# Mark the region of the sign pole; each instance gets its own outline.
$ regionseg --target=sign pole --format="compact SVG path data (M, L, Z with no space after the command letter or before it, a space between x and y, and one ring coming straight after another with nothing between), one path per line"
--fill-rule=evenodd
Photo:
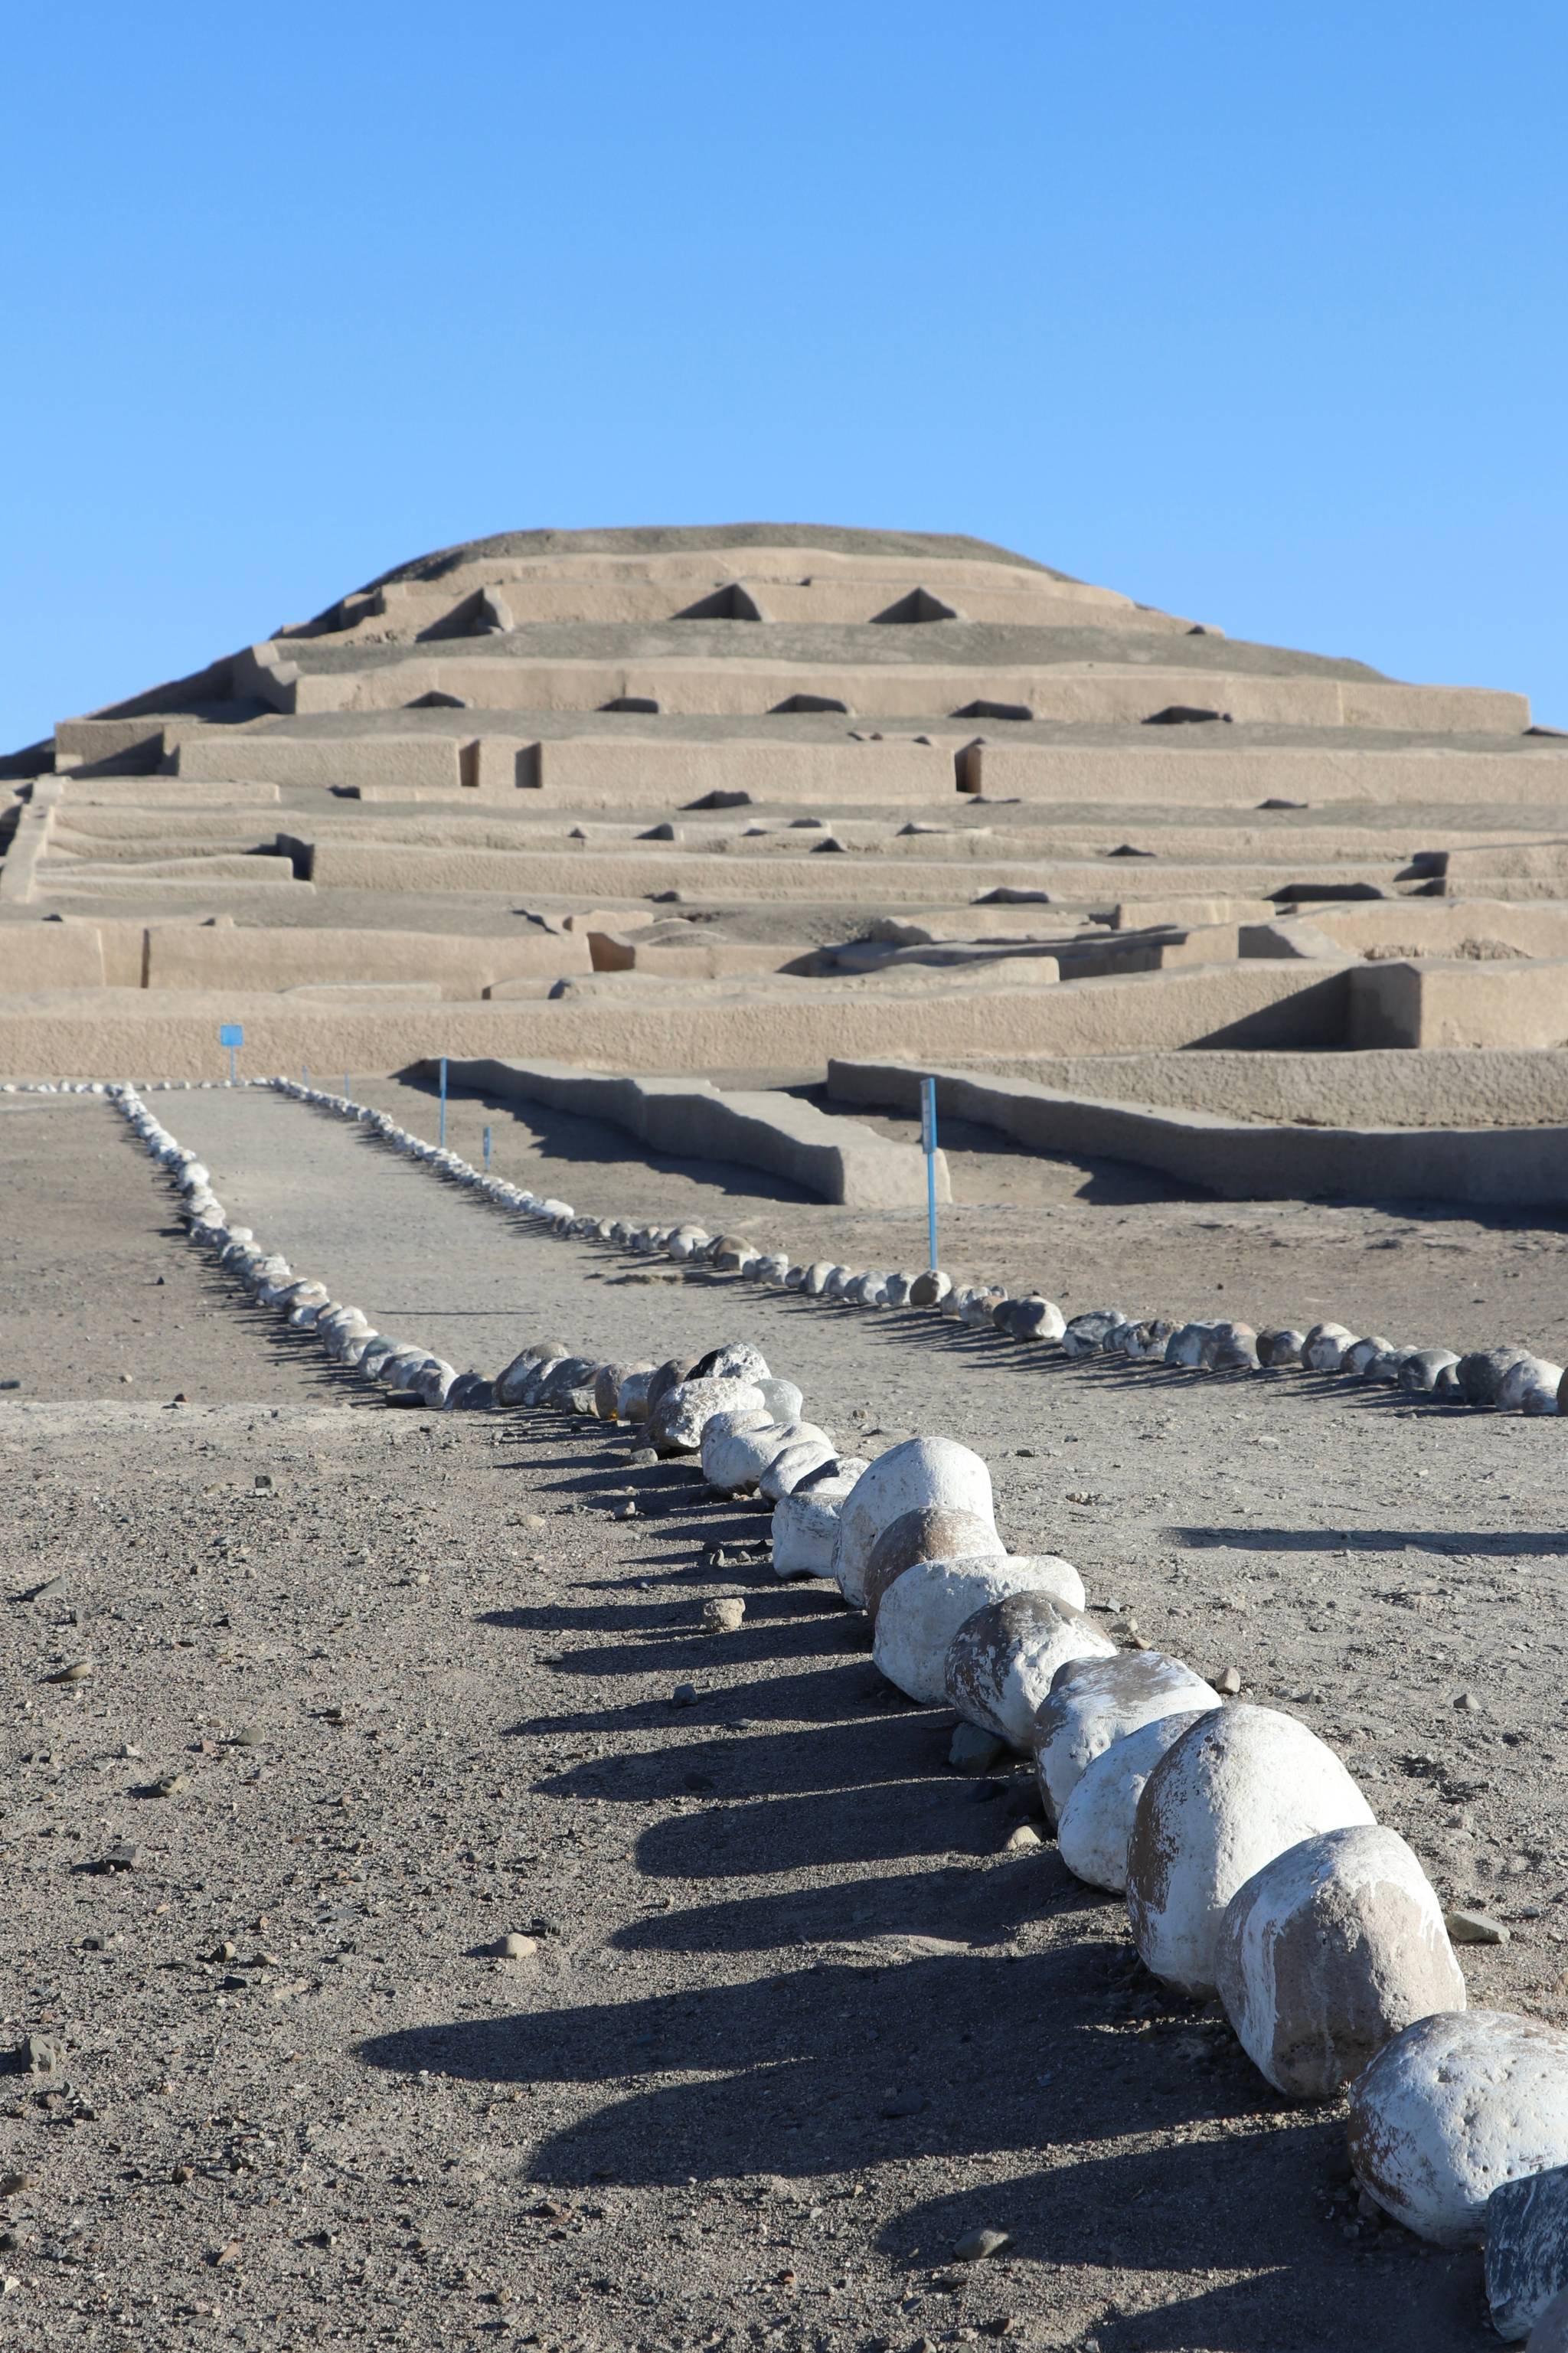
M926 1077L921 1082L921 1145L926 1158L929 1264L933 1271L938 1267L937 1210L934 1163L937 1145L936 1083L933 1078Z
M489 1125L486 1125L483 1130L483 1164L486 1170L489 1170L491 1156L491 1129Z
M441 1148L445 1148L447 1129L447 1057L442 1056L439 1064L439 1082L440 1092L438 1142Z
M218 1035L220 1046L227 1050L229 1062L229 1083L232 1087L237 1082L237 1050L244 1042L243 1026L237 1023L220 1024Z

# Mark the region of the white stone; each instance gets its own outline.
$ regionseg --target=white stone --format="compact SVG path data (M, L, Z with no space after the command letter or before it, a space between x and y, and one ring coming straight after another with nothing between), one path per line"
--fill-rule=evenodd
M1554 1398L1563 1368L1534 1356L1525 1356L1510 1366L1504 1374L1498 1392L1498 1406L1500 1410L1518 1411L1524 1409L1526 1397L1531 1391L1550 1392Z
M731 1478L730 1441L745 1431L771 1425L771 1417L764 1402L713 1413L704 1425L700 1453L702 1472L711 1485L732 1493L746 1483L750 1457L736 1457L736 1477Z
M949 1701L965 1720L997 1735L1021 1752L1031 1746L1036 1712L1058 1669L1069 1660L1112 1655L1115 1647L1079 1607L1054 1593L1030 1589L988 1604L963 1622L949 1644L944 1665L944 1687Z
M1202 1711L1220 1706L1220 1695L1192 1668L1156 1651L1118 1653L1114 1659L1063 1669L1037 1713L1035 1737L1037 1778L1048 1820L1058 1822L1075 1786L1092 1760L1120 1739L1159 1718L1179 1711Z
M775 1504L792 1492L804 1477L838 1459L831 1441L825 1434L819 1437L795 1438L770 1460L758 1481L756 1489L766 1500Z
M1313 1326L1307 1335L1301 1352L1302 1365L1309 1369L1331 1373L1339 1372L1342 1351L1352 1344L1355 1336L1343 1324L1325 1322Z
M932 1706L946 1701L945 1670L949 1644L968 1618L1008 1594L1041 1590L1077 1605L1082 1594L1081 1580L1070 1564L1048 1556L1030 1558L989 1555L915 1564L884 1592L876 1622L872 1653L881 1672L913 1700Z
M1190 1709L1157 1717L1114 1740L1088 1764L1062 1806L1058 1825L1058 1845L1063 1862L1081 1882L1120 1894L1126 1887L1128 1853L1138 1803L1149 1774L1169 1747L1197 1720L1203 1710Z
M762 1392L750 1380L721 1377L695 1377L678 1383L665 1392L649 1419L649 1440L665 1455L698 1451L704 1425L711 1414L746 1406L763 1406Z
M1006 1547L989 1516L930 1504L905 1514L882 1531L872 1548L863 1578L863 1605L873 1624L884 1592L904 1570L921 1561L1005 1553Z
M747 1375L755 1379L773 1419L780 1421L799 1420L805 1409L803 1394L797 1384L777 1377Z
M1218 1991L1237 2038L1270 2084L1289 2098L1332 2098L1389 2042L1419 2017L1466 2008L1465 1982L1445 1927L1442 1906L1416 1857L1395 1831L1374 1824L1336 1830L1290 1846L1247 1880L1231 1898L1221 1926L1216 1964Z
M782 1578L807 1576L830 1577L841 1508L853 1488L853 1481L824 1481L811 1488L797 1488L779 1501L772 1520L772 1558L774 1574Z
M1379 2205L1424 2239L1449 2248L1479 2243L1483 2234L1486 2202L1499 2184L1568 2162L1568 2033L1539 2021L1486 2009L1434 2015L1415 2023L1380 2052L1350 2088L1349 2147L1357 2179Z
M954 1440L941 1437L912 1438L886 1451L866 1472L841 1515L833 1570L847 1601L857 1608L864 1605L866 1571L874 1545L883 1530L906 1513L926 1504L940 1504L972 1512L989 1524L995 1524L989 1469L979 1455Z
M1130 1851L1127 1899L1134 1942L1148 1968L1194 1995L1215 1991L1217 1947L1225 1909L1238 1887L1286 1849L1324 1831L1373 1821L1371 1808L1337 1757L1298 1719L1259 1705L1239 1704L1206 1713L1167 1753L1150 1775L1138 1807Z

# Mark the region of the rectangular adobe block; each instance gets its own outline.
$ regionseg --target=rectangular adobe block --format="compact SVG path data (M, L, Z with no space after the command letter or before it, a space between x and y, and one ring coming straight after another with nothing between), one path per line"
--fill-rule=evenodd
M1357 1048L1447 1047L1551 1048L1568 1044L1568 961L1500 961L1497 962L1379 962L1351 966L1352 999L1350 1042Z

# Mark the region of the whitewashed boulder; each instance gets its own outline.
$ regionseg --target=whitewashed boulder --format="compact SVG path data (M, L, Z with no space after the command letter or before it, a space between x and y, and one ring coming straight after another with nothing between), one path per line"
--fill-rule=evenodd
M1355 1338L1342 1350L1337 1369L1342 1377L1365 1378L1376 1359L1394 1345L1380 1334Z
M988 1555L916 1564L895 1581L883 1595L874 1630L873 1657L881 1672L914 1701L931 1706L946 1701L946 1659L951 1641L969 1617L1010 1594L1039 1590L1079 1606L1082 1597L1081 1580L1071 1564L1050 1556L1029 1557Z
M1170 1343L1174 1337L1178 1327L1170 1319L1155 1317L1142 1320L1134 1324L1123 1344L1124 1353L1132 1360L1144 1362L1164 1362Z
M756 1377L756 1383L773 1419L780 1421L798 1420L802 1418L804 1409L804 1396L798 1386L793 1382L774 1376Z
M1560 1411L1559 1400L1562 1385L1562 1376L1555 1385L1543 1380L1526 1389L1521 1403L1521 1411L1527 1416L1554 1415ZM1546 1369L1548 1373L1556 1368L1547 1365Z
M1066 1328L1066 1320L1058 1304L1035 1293L1007 1303L1005 1330L1009 1335L1018 1340L1042 1343L1060 1340Z
M598 1418L613 1423L620 1418L620 1398L627 1379L636 1372L651 1374L652 1365L644 1360L637 1363L609 1363L599 1366L595 1379L595 1406Z
M442 1360L433 1359L417 1368L409 1385L426 1404L433 1409L443 1408L458 1376L455 1367Z
M714 1471L708 1474L712 1483L733 1494L753 1490L773 1460L788 1447L802 1440L819 1440L826 1456L833 1451L826 1433L808 1424L781 1423L766 1418L742 1429L731 1430L714 1451ZM705 1472L708 1453L705 1432L703 1451Z
M1488 2200L1501 2183L1568 2162L1568 2032L1538 2021L1492 2010L1432 2015L1413 2024L1377 2055L1350 2088L1349 2149L1358 2180L1378 2205L1424 2239L1449 2248L1479 2243L1483 2236Z
M961 1318L962 1322L971 1328L994 1328L994 1311L1005 1303L1008 1294L998 1286L984 1286L970 1292L966 1297Z
M944 1271L932 1269L917 1274L910 1285L909 1303L914 1308L927 1308L941 1307L952 1289L952 1279Z
M1470 1352L1462 1356L1454 1372L1458 1389L1467 1403L1479 1408L1495 1408L1499 1403L1502 1384L1510 1369L1530 1353L1516 1345L1500 1345Z
M375 1380L384 1363L398 1353L404 1345L393 1335L374 1334L359 1355L357 1367L363 1378L372 1381Z
M1341 1324L1329 1322L1316 1324L1308 1332L1301 1352L1301 1362L1307 1369L1333 1374L1339 1371L1342 1351L1353 1344L1355 1335Z
M664 1246L666 1255L674 1261L684 1262L689 1260L712 1239L699 1224L681 1223L671 1230Z
M854 1481L824 1479L813 1487L798 1486L776 1504L772 1522L772 1560L774 1575L784 1579L805 1576L830 1578L840 1512L853 1487Z
M523 1388L536 1375L540 1363L550 1361L550 1354L541 1354L545 1344L534 1343L524 1348L505 1366L496 1381L496 1398L499 1404L509 1407L521 1403Z
M889 1275L886 1289L885 1304L892 1309L909 1305L910 1292L915 1277L907 1271L900 1271Z
M1460 1361L1458 1355L1449 1349L1435 1348L1417 1348L1407 1357L1400 1368L1398 1384L1402 1390L1411 1394L1430 1394L1438 1389L1445 1375L1451 1374Z
M1568 2348L1568 2166L1556 2166L1500 2184L1488 2200L1485 2220L1485 2278L1491 2323L1503 2341L1538 2343L1532 2330L1548 2322L1556 2305L1563 2325L1557 2346Z
M616 1401L616 1419L630 1425L645 1421L647 1416L649 1389L655 1368L637 1366L624 1374L617 1389Z
M864 1459L837 1455L809 1472L796 1482L797 1492L831 1482L842 1482L846 1497L870 1464Z
M1306 1335L1295 1327L1276 1327L1260 1332L1258 1336L1257 1347L1259 1365L1265 1368L1279 1369L1300 1365Z
M1057 1827L1058 1851L1066 1866L1082 1882L1119 1894L1126 1889L1128 1852L1138 1803L1149 1774L1165 1753L1204 1711L1187 1710L1159 1717L1114 1741L1089 1762L1065 1801Z
M732 1492L731 1480L725 1475L730 1468L726 1450L731 1440L747 1430L768 1426L772 1421L764 1402L729 1409L712 1414L704 1426L699 1452L702 1472L711 1485ZM734 1485L744 1483L739 1478Z
M1005 1554L1006 1547L989 1515L930 1504L901 1515L879 1535L868 1562L863 1581L864 1607L873 1625L883 1594L898 1577L916 1563L928 1560Z
M761 1390L748 1379L723 1377L694 1377L675 1384L659 1400L650 1415L648 1428L649 1440L663 1456L696 1452L700 1447L703 1427L710 1415L738 1408L764 1405Z
M1269 2084L1289 2099L1332 2098L1389 2042L1417 2019L1466 2008L1465 1980L1449 1942L1441 1905L1414 1852L1393 1830L1364 1824L1310 1837L1281 1852L1237 1889L1221 1923L1216 1958L1217 1990L1237 2037Z
M721 1345L699 1358L691 1368L691 1378L735 1378L756 1384L771 1377L767 1361L760 1350L745 1341L732 1340Z
M1226 1321L1213 1326L1203 1349L1202 1361L1205 1367L1219 1372L1259 1369L1256 1330L1244 1323Z
M1164 1361L1172 1366L1195 1369L1203 1364L1205 1345L1214 1327L1205 1322L1190 1322L1179 1327L1171 1336L1166 1345Z
M836 1271L829 1261L813 1261L804 1271L800 1288L805 1296L819 1297L823 1295L828 1276Z
M412 1390L416 1375L427 1364L433 1361L427 1350L415 1346L404 1346L384 1359L374 1376L376 1384L394 1392Z
M797 1484L814 1472L839 1461L830 1439L825 1434L819 1437L795 1438L770 1460L757 1482L757 1491L766 1501L775 1504L793 1492Z
M593 1389L596 1367L592 1359L578 1356L557 1357L542 1365L535 1378L524 1384L521 1401L526 1405L574 1411L584 1409L573 1402L574 1392L586 1392L589 1411L593 1411Z
M1521 1411L1525 1409L1527 1397L1533 1392L1551 1395L1554 1401L1564 1368L1537 1356L1526 1355L1509 1366L1499 1387L1498 1408L1505 1411Z
M1129 1854L1127 1904L1139 1956L1154 1974L1196 1996L1215 1993L1220 1926L1227 1905L1238 1887L1286 1849L1331 1830L1373 1822L1371 1808L1337 1757L1298 1719L1262 1706L1238 1704L1204 1715L1153 1767L1140 1799Z
M956 1441L941 1437L910 1439L888 1450L868 1467L841 1516L833 1571L847 1601L855 1607L864 1606L866 1570L878 1536L896 1520L925 1504L939 1504L967 1511L994 1525L990 1472L981 1456Z
M1086 1311L1075 1315L1066 1323L1060 1343L1065 1353L1073 1358L1100 1353L1111 1331L1128 1320L1120 1309L1101 1308Z
M1075 1659L1113 1655L1114 1646L1080 1608L1056 1593L1035 1589L1008 1595L980 1609L962 1623L949 1643L942 1678L947 1699L965 1721L992 1732L1022 1753L1031 1746L1036 1712L1061 1665Z
M1037 1779L1048 1820L1058 1823L1077 1783L1094 1758L1116 1742L1154 1720L1180 1711L1200 1711L1220 1707L1220 1696L1189 1666L1155 1651L1121 1652L1111 1659L1064 1667L1037 1712L1034 1736Z

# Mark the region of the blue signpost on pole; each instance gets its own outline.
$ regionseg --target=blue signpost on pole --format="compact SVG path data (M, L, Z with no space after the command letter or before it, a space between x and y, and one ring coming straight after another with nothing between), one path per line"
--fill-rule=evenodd
M443 1149L446 1145L447 1087L447 1057L442 1056L439 1064L439 1086L440 1090L438 1143Z
M227 1050L229 1058L229 1082L232 1086L236 1079L236 1053L244 1042L243 1026L237 1023L226 1023L219 1026L219 1046Z
M491 1156L491 1127L487 1124L483 1130L483 1165L486 1170L489 1170Z
M933 1078L927 1077L921 1080L921 1146L926 1157L929 1265L934 1271L938 1265L936 1188L934 1160L937 1147L936 1083Z

